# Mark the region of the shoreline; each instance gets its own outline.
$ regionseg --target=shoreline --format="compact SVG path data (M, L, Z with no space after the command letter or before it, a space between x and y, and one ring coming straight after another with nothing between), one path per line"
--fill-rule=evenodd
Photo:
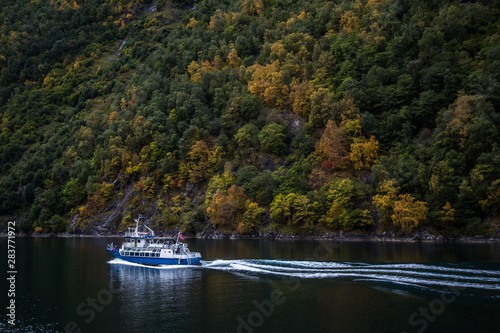
M330 233L323 235L298 235L276 234L253 235L249 236L234 234L224 234L220 233L208 235L201 233L194 235L184 235L186 239L210 239L217 240L221 239L242 240L263 240L286 241L303 240L361 242L396 242L421 243L500 243L500 237L469 236L449 235L440 235L418 234L404 236L392 235L380 235L336 234ZM65 233L59 234L45 233L33 234L16 234L16 237L27 238L123 238L123 234L108 234L104 235L94 234L73 234ZM170 236L176 236L168 233L162 233L157 237ZM7 237L7 233L0 233L0 238Z

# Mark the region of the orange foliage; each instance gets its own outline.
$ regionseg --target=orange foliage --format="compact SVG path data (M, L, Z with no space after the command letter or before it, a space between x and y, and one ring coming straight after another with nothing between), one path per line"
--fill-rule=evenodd
M246 205L247 197L244 193L244 189L235 185L233 185L228 191L226 196L223 191L217 190L213 197L210 205L207 209L207 214L210 218L215 228L218 228L224 231L229 232L233 231L240 221L245 211Z
M333 169L345 169L349 164L348 139L344 127L338 127L334 121L328 120L325 130L316 146L315 154L322 160L331 162L333 165Z
M185 26L188 28L194 29L195 28L201 23L198 21L193 17L191 17L190 22Z

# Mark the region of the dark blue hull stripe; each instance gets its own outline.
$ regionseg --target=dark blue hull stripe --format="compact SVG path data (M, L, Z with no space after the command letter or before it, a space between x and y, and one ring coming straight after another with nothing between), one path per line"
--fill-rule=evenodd
M169 258L159 258L141 257L121 256L118 250L110 250L108 251L116 258L135 263L151 265L199 265L201 259L200 257L190 258L189 263L187 259L181 259Z

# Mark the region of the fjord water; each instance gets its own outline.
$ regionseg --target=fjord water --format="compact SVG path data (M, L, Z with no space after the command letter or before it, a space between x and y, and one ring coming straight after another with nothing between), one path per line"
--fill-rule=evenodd
M0 331L27 332L311 332L497 332L500 325L500 244L403 243L399 242L337 242L246 240L186 240L191 250L202 252L203 267L146 267L113 259L105 249L107 243L120 244L121 239L99 238L16 238L16 326L12 327L6 323L6 294L8 286L4 278L1 283L2 317L0 321ZM0 248L6 253L7 239L0 239ZM7 272L5 259L0 267Z

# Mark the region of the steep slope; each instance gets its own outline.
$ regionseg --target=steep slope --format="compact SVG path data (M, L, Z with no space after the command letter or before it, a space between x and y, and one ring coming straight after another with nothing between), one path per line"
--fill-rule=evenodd
M55 232L112 233L127 227L137 213L145 214L157 230L180 229L193 233L214 228L227 233L253 234L274 230L289 233L313 234L335 231L375 232L390 231L405 233L425 229L436 233L491 234L498 232L500 193L499 113L500 5L498 1L459 2L455 1L281 1L261 0L227 1L90 1L26 1L3 5L0 51L2 116L0 143L0 214L4 220L17 218L22 231Z

